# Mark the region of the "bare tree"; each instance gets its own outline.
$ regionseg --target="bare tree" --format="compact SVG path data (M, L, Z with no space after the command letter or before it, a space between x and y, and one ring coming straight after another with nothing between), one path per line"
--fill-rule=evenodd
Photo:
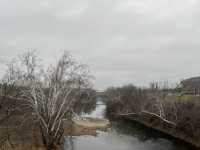
M79 64L69 53L70 52L65 52L55 65L51 65L47 70L41 69L41 68L38 62L40 60L35 51L28 51L17 58L8 63L6 73L2 81L2 85L7 85L5 86L1 86L1 96L6 95L5 97L8 98L13 99L21 103L23 102L23 107L31 108L32 114L28 113L29 116L26 116L22 122L24 123L27 117L34 121L41 131L43 142L47 149L52 149L58 144L60 144L63 133L63 118L70 117L73 111L74 105L78 106L78 101L81 100L81 94L86 91L92 88L91 81L92 77L86 65ZM11 87L16 88L9 91L13 93L6 93L9 86L9 90Z
M2 80L1 79L2 83L12 86L23 86L26 84L22 82L24 82L28 83L32 80L36 80L37 77L40 77L42 70L39 63L40 59L37 54L35 50L31 50L31 51L24 52L24 53L15 58L14 58L6 64L7 68L6 72Z
M16 67L15 62L16 62L14 59L7 63L7 68L6 73L3 78L0 82L0 122L0 126L6 129L1 133L0 142L0 150L3 146L5 148L9 147L9 149L14 149L14 147L11 140L11 134L9 130L9 126L10 120L13 120L14 115L17 109L18 111L19 109L18 105L17 105L11 101L10 101L8 97L11 95L13 96L11 97L17 97L19 94L16 89L16 82L21 76L19 69L19 68Z
M176 126L176 123L168 118L168 109L166 109L167 107L172 109L174 113L176 112L176 108L174 104L173 106L173 103L167 103L167 101L165 101L166 95L165 89L166 90L170 89L169 88L168 83L169 82L165 81L163 82L157 83L159 82L154 82L150 83L150 92L148 96L149 101L146 101L146 106L148 106L146 109L145 106L141 112L148 115L153 116L160 119L161 120L166 123L170 124L174 126ZM169 106L170 104L170 108ZM176 115L175 113L174 115Z
M22 97L27 103L27 105L33 109L33 115L37 118L37 122L39 125L42 135L44 144L47 146L47 149L51 149L60 142L63 132L63 119L66 114L70 113L74 103L79 100L78 96L79 96L81 90L89 88L90 84L90 76L88 71L87 66L78 64L70 55L68 52L65 52L61 58L55 66L51 66L44 74L37 79L33 80L31 87L23 91L23 95Z
M23 76L25 79L26 80L34 80L37 76L36 72L37 74L40 58L38 56L36 51L34 50L30 50L32 51L28 51L24 53L18 57L19 61L21 64L21 65L20 69L23 74Z
M175 122L169 119L167 114L169 114L167 109L166 108L170 106L171 110L176 113L176 108L174 104L172 110L172 104L167 104L165 100L166 94L162 91L162 87L166 87L158 84L160 83L156 82L152 82L150 85L150 89L147 90L138 88L134 86L130 85L117 88L111 88L106 91L107 95L109 99L107 103L107 109L108 113L109 113L122 116L126 116L145 115L143 114L150 116L148 117L153 117L163 121L164 122L172 125L175 126L176 124Z

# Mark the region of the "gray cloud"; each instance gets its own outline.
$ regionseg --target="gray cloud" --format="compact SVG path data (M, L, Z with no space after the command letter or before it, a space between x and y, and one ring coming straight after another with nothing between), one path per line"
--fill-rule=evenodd
M36 0L32 1L22 0L14 0L11 2L4 0L0 0L0 58L4 58L11 57L19 53L28 49L37 49L45 60L46 64L50 63L61 50L70 50L80 61L89 65L93 74L96 78L95 88L105 88L108 86L120 85L128 83L133 83L141 86L146 85L153 80L167 80L174 82L190 76L199 75L200 59L199 60L200 36L200 2L197 0L133 0L83 0L72 1L60 0Z

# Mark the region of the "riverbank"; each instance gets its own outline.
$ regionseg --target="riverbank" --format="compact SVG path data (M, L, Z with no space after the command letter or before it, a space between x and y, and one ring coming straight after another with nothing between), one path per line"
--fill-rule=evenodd
M111 126L110 122L106 119L93 118L87 117L85 117L78 120L76 119L72 119L72 121L68 121L64 120L64 135L69 136L74 136L89 135L96 136L97 134L97 129L105 129Z
M25 126L20 128L12 127L14 126L10 127L9 128L0 126L0 138L1 136L0 145L0 149L9 150L14 150L12 149L19 150L28 150L26 149L33 150L45 150L44 146L43 145L41 137L42 137L40 130L37 128ZM110 126L110 122L109 121L105 119L91 118L87 117L89 118L83 118L79 120L74 119L71 121L67 120L63 120L64 126L64 137L73 136L82 136L87 135L96 136L97 134L96 130L99 129L104 129L109 127ZM58 145L56 146L56 150L57 150L61 149L63 143L60 144L62 145Z
M117 114L113 114L112 117L114 117L116 119L126 119L124 120L134 121L142 124L148 127L164 133L173 137L184 141L185 142L190 144L196 148L194 149L200 149L200 139L198 138L189 136L185 134L179 129L173 125L169 123L163 122L164 121L151 117L153 116L149 116L146 114L139 114L141 115L136 114L122 115Z

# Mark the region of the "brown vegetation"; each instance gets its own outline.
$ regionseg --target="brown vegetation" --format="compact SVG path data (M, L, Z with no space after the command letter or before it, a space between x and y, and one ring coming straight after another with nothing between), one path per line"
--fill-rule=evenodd
M93 90L91 90L91 76L86 65L79 64L68 52L65 52L58 61L56 65L52 65L46 69L42 69L35 51L30 51L25 53L15 60L8 63L6 75L4 77L1 84L1 105L0 109L1 113L0 120L4 123L0 124L1 128L5 125L8 128L18 128L25 124L30 130L35 129L39 130L42 143L47 150L54 149L63 142L62 141L64 130L63 119L66 118L70 121L72 116L76 115L78 108L83 108L78 105L84 106L91 102L92 95L95 95ZM11 115L12 119L8 119Z
M164 131L166 131L170 129L176 137L176 133L178 133L180 138L186 139L186 142L189 138L190 142L199 146L198 142L200 141L200 100L182 100L181 96L177 93L172 96L168 96L171 95L168 91L161 89L156 86L152 86L148 89L141 89L136 87L132 85L116 88L111 88L106 91L106 93L109 98L107 101L107 113L108 115L134 119L149 125L160 130L166 128L168 129Z

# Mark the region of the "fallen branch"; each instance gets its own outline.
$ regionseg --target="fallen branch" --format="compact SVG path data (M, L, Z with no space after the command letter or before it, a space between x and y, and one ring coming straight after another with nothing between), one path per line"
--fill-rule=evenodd
M124 116L137 115L137 113L126 113L122 114L124 113L117 114L115 113L114 115Z
M146 111L142 111L141 114L133 113L119 113L121 114L117 113L119 114L114 113L114 115L121 116L125 116L138 115L138 116L142 114L143 112L143 114L147 114L157 118L168 124L175 126L176 126L176 123L173 122L166 119L162 117L157 114Z
M154 113L153 113L146 111L142 111L141 113L147 114L155 117L160 119L164 122L165 122L174 126L176 126L176 123L175 123L171 121L167 120L164 118Z

